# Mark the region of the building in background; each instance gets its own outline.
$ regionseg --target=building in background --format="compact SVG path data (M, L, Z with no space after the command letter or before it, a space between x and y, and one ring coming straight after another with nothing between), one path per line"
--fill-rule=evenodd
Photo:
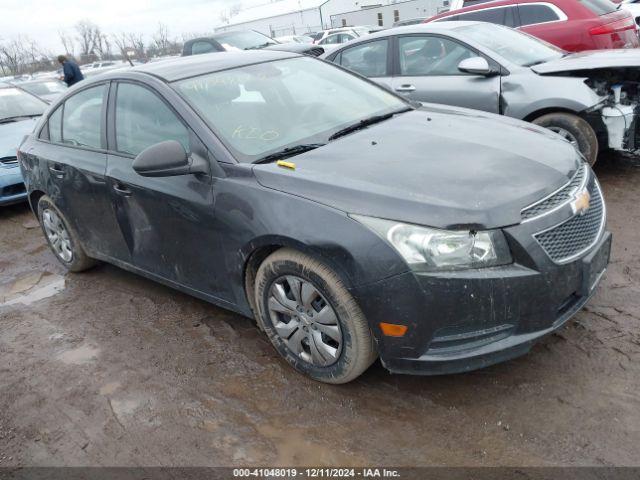
M318 31L332 27L333 17L340 25L342 21L338 15L344 12L354 13L358 11L370 10L390 6L392 0L279 0L274 2L245 9L231 17L228 24L216 27L215 31L219 32L231 30L255 30L272 37L301 34ZM444 0L412 0L404 3L424 4L423 10L432 11L430 4L435 3L442 4ZM377 25L375 14L374 19L363 22L353 22L346 25L366 24L371 25ZM394 20L386 22L384 26L391 26ZM437 9L433 9L433 15ZM417 7L413 6L415 12Z
M408 0L398 2L360 8L331 15L331 26L334 28L353 25L370 25L382 28L391 28L395 22L423 17L427 18L442 12L449 10L449 0Z

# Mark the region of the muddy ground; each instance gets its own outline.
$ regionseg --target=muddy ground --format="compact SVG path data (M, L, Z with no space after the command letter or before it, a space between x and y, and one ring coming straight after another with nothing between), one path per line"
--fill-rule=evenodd
M66 274L46 247L41 233L26 205L0 209L0 466L39 465L337 465L640 465L640 162L616 158L601 162L597 169L608 203L609 227L615 235L611 266L597 296L565 328L541 342L525 357L469 374L438 377L391 376L377 363L358 380L346 386L328 386L303 378L284 363L249 320L105 264L83 274Z

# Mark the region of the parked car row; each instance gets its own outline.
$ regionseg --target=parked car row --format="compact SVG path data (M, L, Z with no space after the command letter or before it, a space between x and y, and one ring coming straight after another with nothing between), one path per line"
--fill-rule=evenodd
M603 50L571 54L516 30L488 23L455 21L451 22L436 22L382 31L349 43L325 55L326 59L372 79L382 85L415 101L440 103L486 111L528 121L547 128L561 135L576 147L590 164L595 163L599 152L606 149L633 151L639 148L636 127L640 101L640 53L637 49L609 51Z
M461 21L482 21L516 28L548 42L564 50L575 52L596 49L608 49L635 48L640 46L636 21L630 13L608 0L524 0L495 0L451 10L426 20L426 22Z
M47 106L46 102L26 91L8 83L0 83L0 206L23 202L28 198L17 158L17 149L20 142L25 136L33 130L37 118L42 115Z
M607 266L611 244L603 196L593 170L571 143L543 127L478 110L414 102L422 77L459 72L443 80L452 88L443 98L466 97L491 111L521 117L529 104L546 100L540 90L578 90L584 70L592 69L592 58L562 58L565 54L526 35L496 25L444 22L368 35L342 47L331 59L335 64L295 52L278 50L270 38L232 46L228 37L214 36L211 46L240 51L194 56L194 41L185 57L112 72L82 81L53 102L19 148L18 157L32 209L56 258L71 272L84 271L102 260L254 319L286 362L311 378L331 384L355 380L378 356L389 371L400 373L441 374L467 371L523 355L537 339L563 326L592 296ZM605 121L604 108L619 109L636 100L630 86L617 87L612 73L622 57L613 54L577 95L585 102L602 97L591 110ZM486 42L491 28L497 41Z

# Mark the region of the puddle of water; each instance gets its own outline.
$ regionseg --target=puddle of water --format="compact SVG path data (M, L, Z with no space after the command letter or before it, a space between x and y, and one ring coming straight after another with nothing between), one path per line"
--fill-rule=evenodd
M111 382L104 385L100 388L99 393L102 395L110 395L114 393L121 385L119 382Z
M115 414L119 417L132 414L136 411L141 404L141 400L137 399L129 399L121 400L111 399L110 403Z
M67 364L74 364L72 365L82 364L90 362L96 358L100 351L98 348L93 347L89 345L83 345L72 350L68 350L58 355L57 359Z
M43 299L51 297L65 289L65 280L63 276L38 273L36 274L31 274L16 281L9 291L8 299L3 299L4 301L0 302L0 307L18 304L27 306Z
M311 440L309 433L302 429L289 426L278 427L273 425L263 423L256 426L258 433L264 437L272 441L276 449L277 458L274 464L291 465L321 465L350 464L349 460L353 460L333 446Z
M43 272L37 272L35 273L31 273L21 277L14 282L9 291L10 295L24 292L32 288L39 283L43 276Z

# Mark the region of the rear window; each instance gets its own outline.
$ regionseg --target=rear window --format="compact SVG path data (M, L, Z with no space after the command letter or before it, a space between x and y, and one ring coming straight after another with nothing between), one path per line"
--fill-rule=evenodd
M617 5L612 2L608 0L578 0L581 4L597 15L602 15L613 12L617 9Z
M518 6L521 24L523 26L555 21L560 20L558 14L548 6L536 4L522 4Z
M477 21L503 25L511 27L515 27L515 7L511 6L510 7L482 9L456 15L456 20L467 21ZM448 20L453 20L452 18L448 18Z

